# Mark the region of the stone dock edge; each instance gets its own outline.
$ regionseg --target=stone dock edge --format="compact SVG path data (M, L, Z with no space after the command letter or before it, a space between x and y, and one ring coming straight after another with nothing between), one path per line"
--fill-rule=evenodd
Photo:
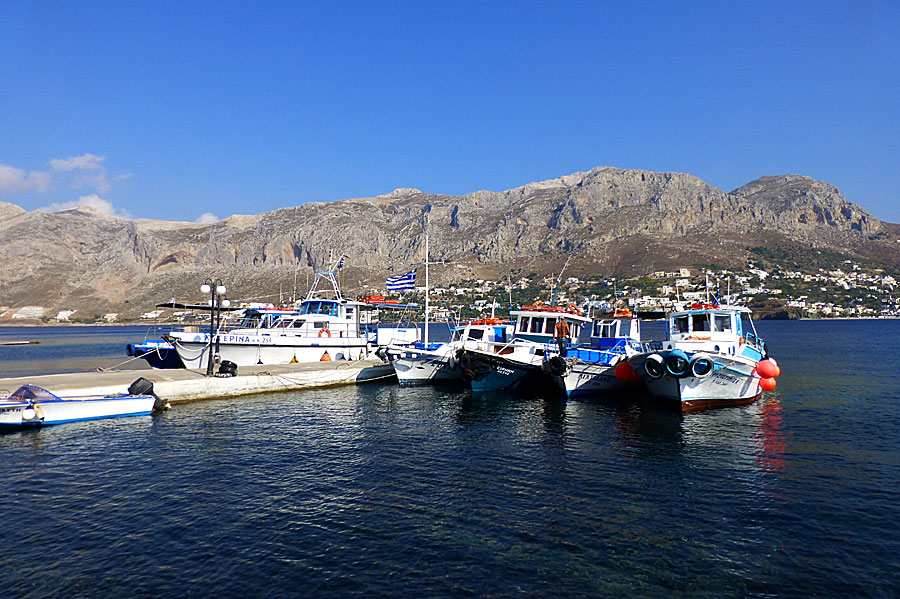
M7 396L24 383L39 386L61 397L70 397L126 393L128 388L140 376L153 382L155 395L173 404L199 400L222 398L254 394L359 384L368 382L387 381L395 377L393 367L379 359L367 359L358 361L336 361L299 364L248 366L238 368L237 375L232 377L206 376L205 371L184 369L103 371L6 378L0 378L0 395Z

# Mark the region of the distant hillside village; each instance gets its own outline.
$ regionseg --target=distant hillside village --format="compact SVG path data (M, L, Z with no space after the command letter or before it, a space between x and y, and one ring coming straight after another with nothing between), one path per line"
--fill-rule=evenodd
M450 320L494 313L499 316L506 316L510 308L539 302L563 305L571 303L593 312L626 305L634 310L672 310L689 303L731 299L736 303L750 306L757 317L786 319L815 318L900 318L900 298L897 294L897 280L879 269L865 268L847 259L842 268L820 269L815 275L750 262L744 272L682 268L675 271L656 271L640 277L620 280L585 277L541 277L535 273L510 275L503 281L477 279L450 285L434 285L430 294L430 317L435 320ZM111 323L123 322L117 313L98 315L79 315L77 310L63 310L50 315L40 306L12 307L0 305L0 319L8 322ZM142 314L136 322L158 321L164 319L187 321L203 319L193 312L156 309ZM400 296L401 301L424 303L425 286ZM376 285L363 285L363 294L385 291Z
M597 312L620 305L626 305L634 310L673 310L684 304L719 300L724 303L728 295L739 304L749 305L760 316L776 318L900 317L900 297L896 297L897 283L894 277L878 271L866 272L848 261L847 269L823 270L816 274L762 269L751 263L744 274L726 270L700 271L683 268L671 272L659 271L638 278L622 280L569 277L560 281L555 302L561 305L572 303ZM551 303L558 281L552 277L539 278L535 275L502 282L481 279L458 285L432 288L430 297L435 317L440 318L461 312L465 316L505 312L509 307L541 301ZM424 286L416 290L424 295Z

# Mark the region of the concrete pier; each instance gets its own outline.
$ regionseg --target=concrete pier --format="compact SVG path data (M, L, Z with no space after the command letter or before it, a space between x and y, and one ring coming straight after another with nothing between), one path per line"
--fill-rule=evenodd
M271 392L308 389L318 387L351 385L366 382L391 379L395 376L392 366L376 358L358 361L336 361L281 365L241 366L235 377L206 377L205 371L181 369L108 371L33 376L0 379L0 394L7 395L23 384L38 385L59 396L102 395L126 392L129 385L140 376L153 382L155 394L173 404L190 401Z

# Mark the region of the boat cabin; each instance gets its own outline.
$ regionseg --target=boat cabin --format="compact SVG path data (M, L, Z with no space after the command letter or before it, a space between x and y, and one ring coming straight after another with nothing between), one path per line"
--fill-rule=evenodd
M667 341L664 345L667 349L678 348L732 354L740 353L760 360L765 351L763 343L758 336L750 316L750 311L747 307L725 306L718 306L707 304L695 304L690 309L670 314L666 322Z
M640 342L640 321L636 318L602 318L594 321L592 325L590 344L593 349L608 349L618 345L631 344L639 346Z
M544 344L553 341L556 324L562 319L569 324L570 333L569 338L570 342L577 342L584 332L590 331L591 319L580 314L549 306L526 306L521 310L511 312L511 316L516 319L515 332L515 338Z

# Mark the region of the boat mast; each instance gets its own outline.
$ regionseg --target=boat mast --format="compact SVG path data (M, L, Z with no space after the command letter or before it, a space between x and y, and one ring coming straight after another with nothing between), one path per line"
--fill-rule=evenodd
M429 343L429 260L429 244L428 221L426 216L425 227L425 288L425 314L424 325L425 329L424 334L424 343L427 350Z
M557 296L561 282L561 278L572 256L568 256L566 261L559 274L556 286L554 290L550 305L555 307L556 303Z

